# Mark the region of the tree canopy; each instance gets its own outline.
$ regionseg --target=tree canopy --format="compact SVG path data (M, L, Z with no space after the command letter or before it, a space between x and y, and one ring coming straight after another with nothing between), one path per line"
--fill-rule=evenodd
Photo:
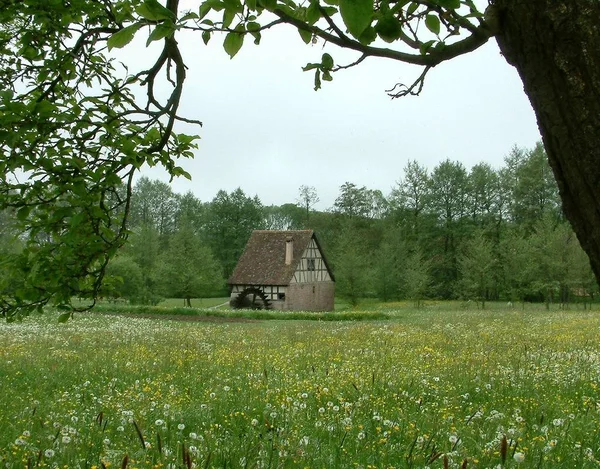
M201 123L178 114L186 77L186 68L176 39L182 30L196 30L204 42L222 33L224 51L233 58L250 36L258 44L264 31L282 23L296 28L305 43L324 41L358 52L356 62L338 65L330 54L324 53L319 63L306 64L304 70L314 73L315 90L334 73L363 63L367 57L379 57L422 66L422 72L413 83L398 83L388 91L393 98L421 92L426 77L436 65L474 50L494 36L508 62L517 68L533 106L566 214L591 261L596 277L600 278L600 149L597 143L600 127L600 40L597 32L600 4L595 0L493 0L484 12L471 0L312 0L298 4L291 0L204 0L192 11L181 11L178 0L97 0L49 0L45 2L4 0L0 9L0 174L0 209L14 209L25 247L10 260L10 267L26 279L12 296L2 295L0 307L6 316L40 307L50 302L70 310L71 296L97 297L107 264L127 238L134 173L144 165L163 165L172 176L188 176L176 163L178 158L193 156L197 137L174 132L176 122ZM114 60L110 50L124 47L145 30L148 44L158 41L162 46L153 64L144 70L132 70ZM461 210L460 201L453 201L452 210Z

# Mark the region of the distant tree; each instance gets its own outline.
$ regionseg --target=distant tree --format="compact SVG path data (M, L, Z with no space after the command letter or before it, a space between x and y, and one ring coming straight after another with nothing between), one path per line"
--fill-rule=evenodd
M379 298L385 301L399 297L402 269L407 257L407 246L400 229L392 229L387 230L375 256L375 263L373 268L375 277L375 290Z
M468 183L469 187L468 194L470 199L468 203L473 220L478 227L497 232L503 220L503 216L506 209L506 200L503 196L502 188L499 175L488 163L481 163L472 167L468 175Z
M465 233L465 217L468 213L469 191L468 178L466 170L462 163L446 160L435 166L430 179L430 186L428 206L437 220L437 231L439 235L439 241L436 247L436 252L438 259L432 272L438 295L444 298L449 298L453 293L455 283L458 277L457 252Z
M373 285L373 278L371 269L370 254L367 248L364 237L352 223L346 223L341 230L333 253L334 269L336 277L336 292L342 297L348 300L352 306L357 306L362 298L369 292Z
M409 161L404 170L404 178L400 180L392 191L390 202L394 216L401 219L408 230L415 238L419 238L422 215L425 209L426 211L430 185L428 172L425 167L420 165L415 160Z
M314 207L320 200L317 193L316 189L312 186L302 185L299 189L299 195L297 200L297 204L305 210L305 225L308 229L309 223L310 209Z
M531 285L532 291L541 294L548 310L551 304L561 299L561 292L567 278L565 259L566 248L565 243L566 227L552 216L549 214L537 221L529 238L532 251L532 265L534 269Z
M208 206L207 215L206 236L212 251L221 264L226 277L231 274L250 236L252 230L264 228L263 206L258 197L250 198L239 188L230 193L220 190Z
M281 230L300 229L304 226L304 212L303 208L293 204L285 204L281 206L269 206L263 208L264 218L263 224L265 229L272 230Z
M412 300L417 308L421 308L423 300L426 296L431 284L431 260L426 258L420 247L416 246L414 250L407 256L402 270L401 283L401 288L407 299Z
M369 202L367 193L367 189L365 186L361 187L356 186L354 183L346 182L340 188L340 194L336 199L334 203L334 212L350 217L364 217L366 218L370 210Z
M513 201L513 218L516 223L521 224L528 230L533 229L534 225L548 214L556 219L560 217L561 206L558 191L558 187L554 178L543 146L539 142L533 150L526 152L516 167L514 191L512 195Z
M461 277L459 283L460 295L468 299L473 298L481 304L481 308L484 309L486 300L490 293L491 288L495 283L495 268L498 263L493 251L493 245L485 236L483 231L480 230L475 233L473 237L464 244L463 251L459 257L459 269Z
M171 236L168 249L160 257L160 261L156 276L160 289L164 296L182 298L184 299L184 306L191 307L191 299L212 296L217 292L221 291L224 283L221 266L214 258L210 249L199 237L195 235L189 224L184 224L176 233Z
M154 226L150 225L141 225L135 229L129 237L128 242L123 251L129 257L139 266L142 276L142 288L140 294L135 298L135 302L145 304L155 304L159 302L161 298L158 292L159 288L156 279L156 271L161 250L158 232Z
M155 228L161 238L163 243L170 234L174 232L176 224L176 215L178 211L178 198L173 191L169 184L156 180L151 180L146 177L141 177L133 189L131 208L131 227L149 225Z
M524 302L526 297L531 291L531 283L535 274L535 261L531 243L525 238L520 230L512 229L506 233L499 245L499 269L501 277L502 286L502 290L507 299L511 302L519 301Z
M182 195L176 195L177 201L177 210L175 214L175 223L176 229L180 229L185 224L189 224L194 233L198 235L203 231L206 221L206 215L207 207L190 191L189 191Z
M124 255L119 255L109 262L103 282L103 294L111 298L123 298L134 302L142 296L144 286L144 282L141 268L131 257Z
M333 209L335 213L343 215L351 218L380 219L387 213L388 207L388 202L385 198L380 190L369 190L365 186L359 187L353 183L347 182L340 187L340 194L335 200Z

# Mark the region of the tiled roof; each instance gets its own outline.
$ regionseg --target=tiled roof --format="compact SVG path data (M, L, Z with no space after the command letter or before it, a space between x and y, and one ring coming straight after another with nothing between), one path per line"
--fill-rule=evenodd
M228 282L230 284L257 285L289 285L301 257L314 235L313 230L278 231L270 230L254 230L241 257ZM285 265L286 240L291 237L293 241L293 258L291 264Z

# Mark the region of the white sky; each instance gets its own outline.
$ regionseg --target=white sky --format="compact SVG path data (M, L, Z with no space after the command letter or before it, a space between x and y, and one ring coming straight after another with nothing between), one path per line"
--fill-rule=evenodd
M317 209L329 209L339 193L339 187L347 181L388 194L402 175L406 163L413 159L431 169L447 158L460 161L468 168L485 161L498 169L513 145L532 147L540 139L534 115L515 69L506 63L493 40L475 52L442 64L430 72L421 96L391 100L384 92L398 82L409 83L422 69L384 59L368 59L357 67L334 74L334 80L316 93L313 89L313 73L300 70L307 62L319 62L323 51L328 51L339 65L351 62L358 56L334 47L306 46L292 27L282 26L264 33L260 47L249 40L232 61L222 48L223 37L216 36L205 47L199 34L180 35L178 41L189 69L180 115L204 121L203 128L180 126L177 130L201 135L202 139L194 160L180 162L194 179L179 178L173 181L173 190L182 193L190 190L202 201L210 201L220 189L231 191L240 186L249 196L257 195L265 205L295 202L300 185L315 186L320 199ZM166 173L157 167L142 170L142 175L168 181ZM141 49L145 57L155 58L156 50Z

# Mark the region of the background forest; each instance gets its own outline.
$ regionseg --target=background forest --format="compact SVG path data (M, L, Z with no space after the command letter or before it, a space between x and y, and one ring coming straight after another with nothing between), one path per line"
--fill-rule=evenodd
M134 303L156 304L163 298L192 298L228 295L226 280L231 273L253 229L314 229L337 279L336 293L356 305L364 297L376 297L382 300L408 299L418 304L424 299L462 299L476 301L483 307L488 300L557 302L592 301L598 288L586 257L568 223L562 215L557 188L542 144L532 149L513 148L499 170L480 163L468 170L458 161L445 160L429 171L415 161L408 162L403 175L389 195L348 182L341 186L333 207L326 211L312 210L319 199L314 187L301 186L297 200L278 206L263 206L258 197L249 197L240 188L230 193L221 190L211 202L202 202L191 193L176 194L167 183L142 177L133 189L128 243L108 265L104 283L104 296L126 299ZM11 226L12 213L0 213L0 254L5 257L20 250L20 243ZM19 280L0 271L0 290L19 289Z

